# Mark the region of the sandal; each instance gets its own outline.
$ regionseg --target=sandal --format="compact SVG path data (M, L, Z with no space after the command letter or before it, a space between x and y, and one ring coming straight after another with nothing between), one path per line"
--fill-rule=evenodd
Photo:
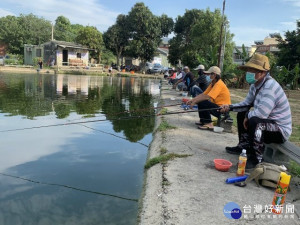
M195 122L195 125L199 126L203 126L205 124L201 122Z
M198 129L203 130L209 130L213 131L213 127L210 127L204 124L205 125L198 126Z

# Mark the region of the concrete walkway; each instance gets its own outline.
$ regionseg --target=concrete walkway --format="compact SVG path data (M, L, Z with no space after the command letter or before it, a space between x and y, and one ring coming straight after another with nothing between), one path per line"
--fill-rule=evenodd
M194 123L199 121L198 113L192 113L168 115L157 118L157 126L161 123L162 119L166 121L171 125L177 127L177 129L171 129L164 132L156 132L149 151L149 159L162 154L160 149L165 148L167 153L188 154L193 155L186 158L176 158L165 165L157 164L146 171L145 188L139 221L141 225L150 224L158 225L163 224L189 225L198 224L210 225L217 224L276 224L280 225L285 224L291 225L296 224L300 224L300 187L293 184L291 185L292 191L287 194L286 203L290 203L294 205L295 212L288 214L282 214L283 218L273 218L274 213L269 213L265 211L265 206L271 204L274 192L274 189L270 189L263 187L257 187L254 181L243 188L235 186L231 184L225 184L225 180L229 177L234 177L237 169L238 156L229 154L225 152L225 146L235 146L237 143L237 134L225 133L215 133L211 131L207 131L199 130ZM182 98L179 92L169 89L172 87L163 83L161 96L164 105L168 105L180 103ZM242 217L237 220L226 218L223 212L224 206L230 202L234 202L238 204L242 212ZM233 165L229 172L220 172L215 169L213 161L216 158L223 158L231 161ZM167 107L169 112L180 110L179 106ZM254 211L255 206L258 212ZM176 98L176 100L171 100L171 98Z

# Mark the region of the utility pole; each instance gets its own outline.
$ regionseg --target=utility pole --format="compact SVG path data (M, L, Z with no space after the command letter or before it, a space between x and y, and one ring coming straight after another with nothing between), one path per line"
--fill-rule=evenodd
M54 39L54 25L52 24L51 23L52 27L51 40L52 42Z
M224 24L224 40L222 45L221 46L221 51L220 64L219 69L220 67L221 71L223 71L224 59L225 52L226 40L226 36L227 26L229 23L230 22L226 20Z
M222 18L221 29L220 33L220 37L219 41L220 41L219 45L218 58L218 66L220 69L221 63L221 58L222 50L223 46L222 48L223 42L222 44L223 37L222 39L223 35L224 21L224 16L225 6L226 0L224 0L223 3Z

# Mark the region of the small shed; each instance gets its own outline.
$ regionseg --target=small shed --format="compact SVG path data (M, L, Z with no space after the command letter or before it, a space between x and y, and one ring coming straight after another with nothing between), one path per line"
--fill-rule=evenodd
M80 44L70 42L60 41L53 40L53 41L48 42L43 44L44 48L44 63L51 65L64 66L86 66L88 65L89 57L89 48Z
M44 53L44 49L43 45L35 45L25 44L24 47L24 64L27 65L33 65L38 62L36 61L35 63L34 59L37 58L43 58Z

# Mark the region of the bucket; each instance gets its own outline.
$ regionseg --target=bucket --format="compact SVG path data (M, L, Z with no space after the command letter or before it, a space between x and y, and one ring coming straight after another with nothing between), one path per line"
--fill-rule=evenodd
M134 71L130 71L131 74L134 74Z
M125 69L122 69L122 72L125 72Z

